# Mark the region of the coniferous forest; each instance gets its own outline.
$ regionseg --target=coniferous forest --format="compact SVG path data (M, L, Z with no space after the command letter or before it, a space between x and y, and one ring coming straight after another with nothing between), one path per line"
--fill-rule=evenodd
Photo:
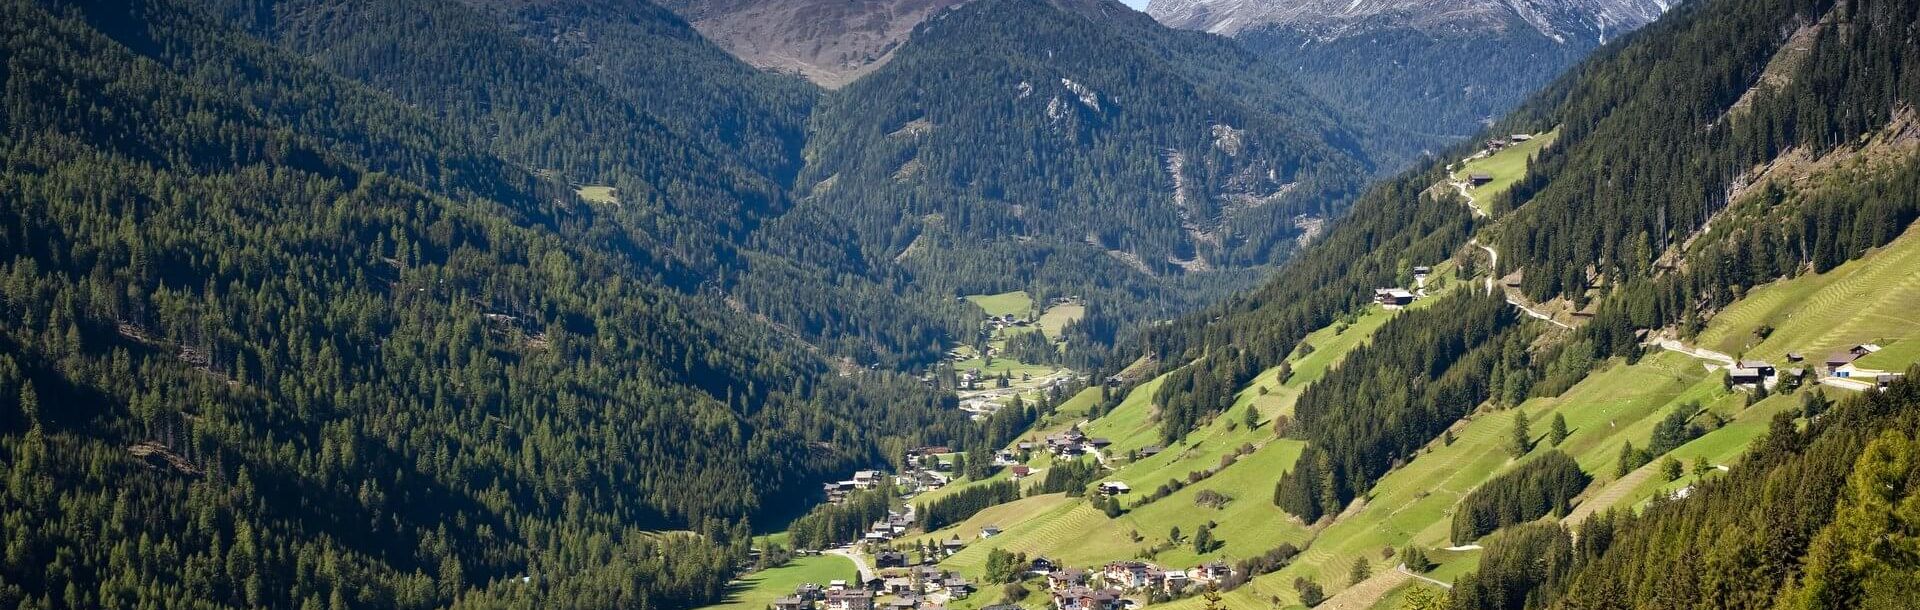
M1596 478L1565 452L1534 446L1521 402L1562 395L1596 369L1641 358L1651 335L1696 338L1716 315L1766 283L1833 270L1896 240L1920 217L1920 169L1909 145L1920 131L1920 4L1907 0L1694 0L1561 75L1488 133L1559 133L1480 217L1446 182L1470 143L1369 186L1365 181L1413 154L1371 115L1321 100L1284 65L1222 37L1168 30L1112 1L977 0L931 17L869 75L837 91L741 63L668 10L636 0L0 0L0 608L695 608L724 600L743 572L785 552L758 535L785 530L787 548L814 550L851 541L912 499L889 484L824 504L819 484L864 469L905 470L908 450L939 444L965 456L968 489L914 505L928 531L1040 494L1082 509L1095 482L1119 480L1107 454L1047 463L1031 482L989 481L996 452L1053 424L1069 394L1102 383L1088 420L1121 407L1130 383L1160 379L1125 463L1191 452L1257 377L1313 350L1306 337L1360 315L1376 287L1413 286L1413 266L1442 265L1475 283L1399 312L1299 390L1276 433L1305 448L1252 491L1315 533L1248 558L1219 555L1215 522L1193 532L1195 557L1238 561L1229 589L1315 553L1323 527L1473 417L1514 421L1513 464L1448 507L1452 542L1486 547L1443 604L1465 609L1908 608L1920 591L1920 387L1909 381L1780 414L1734 466L1672 497L1559 525ZM1082 319L1009 337L1000 355L1079 371L976 420L941 383L957 373L945 354L983 328L967 296L1016 291L1085 305ZM1700 402L1679 402L1639 449L1623 447L1616 477L1703 436ZM1130 501L1092 497L1107 518L1149 514L1181 484ZM1563 307L1574 324L1536 320L1515 308L1519 299ZM1812 179L1788 175L1795 162L1831 163ZM1228 424L1256 426L1264 413L1247 407ZM1364 557L1348 573L1355 584L1376 575ZM1259 450L1250 441L1207 476Z

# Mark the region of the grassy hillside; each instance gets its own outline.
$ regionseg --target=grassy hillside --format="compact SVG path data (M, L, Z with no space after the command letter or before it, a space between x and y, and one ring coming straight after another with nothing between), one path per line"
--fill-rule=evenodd
M1468 192L1479 202L1483 212L1490 211L1484 208L1491 198L1508 190L1525 174L1529 164L1542 150L1558 139L1559 129L1535 135L1531 140L1510 146L1490 155L1470 160L1450 175L1454 180L1467 181L1473 174L1482 173L1486 174L1493 179L1485 184L1469 188Z
M1892 349L1869 357L1875 368L1902 370L1920 355L1920 342L1901 341L1920 332L1920 289L1920 256L1920 227L1912 227L1891 243L1824 273L1810 274L1757 287L1718 315L1698 339L1701 346L1728 353L1772 360L1777 365L1785 366L1784 353L1799 351L1815 362L1829 353L1852 344L1877 342ZM1754 331L1764 326L1774 329L1763 341Z
M797 586L807 583L824 584L831 580L840 579L853 580L859 575L855 565L849 558L833 555L797 557L785 565L753 573L734 582L730 587L728 596L723 603L708 606L706 610L762 610L770 606L776 598L792 594Z

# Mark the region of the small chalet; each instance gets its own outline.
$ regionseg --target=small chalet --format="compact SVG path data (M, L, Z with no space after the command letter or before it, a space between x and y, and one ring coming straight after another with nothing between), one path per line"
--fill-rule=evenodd
M963 541L956 535L942 543L942 549L948 556L958 552L964 545Z
M1018 479L1026 477L1031 475L1031 469L1029 466L1021 465L1016 465L1009 468L1012 477Z
M1490 183L1493 179L1491 175L1486 173L1474 173L1469 176L1468 182L1473 186L1481 186Z
M1882 373L1875 376L1875 386L1879 389L1886 389L1893 383L1903 375L1892 373Z
M1047 574L1049 588L1055 591L1085 585L1088 581L1088 571L1076 568L1056 568Z
M1163 587L1168 594L1176 593L1186 588L1191 582L1187 575L1184 571L1176 570L1167 570L1162 576Z
M1001 533L1001 529L994 525L987 525L982 528L979 533L980 538L985 539L995 536Z
M889 550L880 552L875 555L875 565L881 569L906 567L907 554L896 551Z
M887 610L913 610L919 606L919 597L908 595L894 599L886 604Z
M1798 363L1805 361L1805 356L1799 352L1787 352L1784 357L1790 362Z
M1188 570L1188 575L1191 580L1202 583L1215 583L1223 581L1231 576L1231 566L1223 561L1215 561L1194 567Z
M774 610L809 610L812 606L811 601L794 596L787 596L775 599L772 605Z
M1727 376L1730 383L1736 385L1758 385L1764 382L1766 376L1756 369L1739 366L1728 368Z
M1840 351L1830 354L1824 361L1824 365L1831 371L1847 365L1860 356L1848 351Z
M1412 303L1415 298L1414 294L1406 290L1398 288L1381 288L1374 291L1374 300L1381 305L1389 307L1401 307Z
M1149 445L1138 450L1138 457L1141 459L1149 458L1160 453L1165 449L1158 445Z
M1112 443L1108 438L1097 437L1089 439L1088 444L1089 444L1096 449L1103 449L1112 444Z
M1764 361L1748 360L1743 360L1738 363L1738 368L1750 369L1759 373L1761 377L1774 377L1776 374L1776 369L1772 364Z
M1431 275L1431 267L1427 266L1417 266L1412 269L1414 275L1419 276Z
M940 582L942 586L952 598L959 599L963 599L972 593L973 589L971 584L967 579L956 577L950 577Z
M910 578L904 577L894 577L885 579L884 588L884 592L896 595L900 595L913 592L913 582Z
M1030 573L1038 575L1046 575L1054 571L1055 567L1054 563L1049 559L1042 556L1033 558L1029 563L1028 569Z
M853 486L857 489L872 489L878 487L883 479L882 475L879 471L873 470L863 470L855 473L852 480Z
M1129 485L1124 482L1118 481L1101 482L1098 486L1098 490L1101 494L1110 496L1130 493L1131 489Z

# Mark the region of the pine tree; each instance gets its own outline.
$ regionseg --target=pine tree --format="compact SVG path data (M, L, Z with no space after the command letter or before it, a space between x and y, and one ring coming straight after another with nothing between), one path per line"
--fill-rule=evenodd
M1524 411L1516 409L1515 413L1513 430L1509 448L1512 455L1517 458L1526 455L1531 449L1532 442L1528 419Z
M1357 557L1352 565L1349 575L1349 579L1350 585L1357 585L1371 577L1371 568L1370 564L1365 557Z
M1556 412L1551 424L1549 438L1550 445L1557 446L1566 439L1569 433L1565 419L1563 414Z

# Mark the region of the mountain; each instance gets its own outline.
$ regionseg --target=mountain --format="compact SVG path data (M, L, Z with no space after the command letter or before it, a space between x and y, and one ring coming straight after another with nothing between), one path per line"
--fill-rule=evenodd
M1170 30L1115 2L1054 3L1035 0L988 0L960 6L922 24L888 64L826 98L816 110L797 205L763 233L768 248L794 258L821 258L800 249L835 252L846 268L869 273L905 273L915 289L946 296L1033 287L1053 295L1082 294L1126 321L1163 316L1250 281L1248 270L1282 261L1317 223L1338 213L1368 171L1365 153L1338 113L1316 102L1268 65L1224 39Z
M924 507L973 516L909 539L904 546L988 533L938 563L970 577L1017 581L1021 555L1072 568L1150 564L1149 570L1231 565L1226 577L1189 597L1134 591L1154 608L1313 607L1482 610L1660 608L1894 608L1912 605L1920 502L1920 335L1910 313L1920 287L1920 55L1910 36L1920 5L1901 1L1699 0L1594 54L1477 137L1366 190L1325 235L1292 256L1262 286L1143 333L1139 348L1100 372L1110 382L1057 405L1005 451L1049 470L1018 499L999 491L1004 479L986 472L960 481ZM1097 454L1076 456L1078 438L1102 439Z
M1145 10L1160 21L1174 27L1199 30L1226 35L1275 26L1294 30L1321 41L1368 35L1387 28L1408 28L1434 33L1496 33L1520 25L1559 42L1583 40L1598 44L1657 19L1670 5L1650 0L1547 0L1532 2L1497 2L1481 0L1384 0L1353 2L1333 0L1151 0Z
M1552 0L1521 2L1486 0L1152 0L1146 11L1168 25L1229 35L1282 64L1314 93L1412 136L1425 137L1430 149L1480 130L1486 122L1505 113L1596 48L1658 18L1671 5L1663 0Z
M878 371L855 376L783 330L684 284L712 263L700 256L735 223L777 209L779 189L750 162L759 149L638 111L644 105L528 45L490 17L454 3L213 3L142 0L83 2L15 0L0 4L7 57L0 234L5 320L0 323L0 446L9 482L0 492L5 527L0 596L9 606L394 607L519 604L542 607L688 607L717 599L747 557L749 518L779 520L826 480L920 444L997 444L946 399L906 377ZM567 182L575 175L623 183L619 203L587 201ZM433 36L378 37L385 27L422 27ZM307 40L332 24L357 33ZM450 89L448 84L485 78L495 86ZM698 56L733 62L711 47Z
M967 0L809 0L787 1L745 0L664 0L663 5L679 13L710 39L752 65L777 71L797 73L825 87L842 87L886 62L917 24L944 9Z

